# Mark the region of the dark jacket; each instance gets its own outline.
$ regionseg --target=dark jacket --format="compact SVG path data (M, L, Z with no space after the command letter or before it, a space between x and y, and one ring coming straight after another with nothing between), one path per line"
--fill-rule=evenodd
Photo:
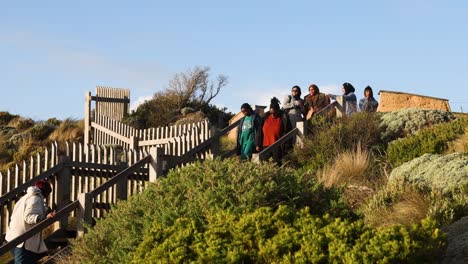
M263 141L262 132L262 122L261 118L257 113L253 112L252 115L254 117L253 120L254 140L255 146L261 148L262 146ZM237 145L236 150L237 148L237 154L240 155L241 153L241 148L240 144L239 144L242 131L242 128L245 117L243 117L240 121L237 131Z

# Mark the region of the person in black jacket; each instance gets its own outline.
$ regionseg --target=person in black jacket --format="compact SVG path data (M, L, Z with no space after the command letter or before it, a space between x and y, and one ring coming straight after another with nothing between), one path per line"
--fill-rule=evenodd
M252 157L252 153L261 151L262 141L261 119L258 114L254 112L250 105L248 103L244 103L241 107L241 111L245 116L242 118L238 127L237 142L237 154L240 155L242 160L250 160Z

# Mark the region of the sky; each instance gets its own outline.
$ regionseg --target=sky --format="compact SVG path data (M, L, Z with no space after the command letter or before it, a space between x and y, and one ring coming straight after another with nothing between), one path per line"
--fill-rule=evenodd
M300 85L304 96L310 83L317 84L321 92L337 94L341 93L341 83L348 82L355 86L358 99L362 98L364 88L369 84L377 95L379 90L399 91L448 99L453 111L468 112L468 95L466 87L468 79L468 1L397 0L389 1L274 1L220 1L137 1L14 1L0 0L0 110L39 120L45 120L52 117L82 119L84 111L84 94L89 91L94 95L96 85L130 89L132 107L157 92L166 89L173 76L196 66L209 66L213 81L218 74L227 75L229 83L211 103L237 113L242 103L269 105L270 98L275 96L281 99L289 93L293 85Z

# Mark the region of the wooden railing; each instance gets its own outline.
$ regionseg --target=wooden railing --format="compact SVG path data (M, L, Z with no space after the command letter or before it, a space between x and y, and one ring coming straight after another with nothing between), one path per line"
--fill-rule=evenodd
M148 153L131 151L118 151L111 147L102 147L91 145L86 146L76 143L66 145L65 154L56 159L54 156L58 156L58 144L54 143L51 151L46 151L31 158L30 162L23 162L23 166L17 165L8 171L7 175L0 174L1 187L0 206L0 243L3 239L9 223L14 204L25 193L27 189L40 179L46 179L52 184L52 191L47 200L47 204L50 208L59 210L65 207L69 203L78 199L78 193L89 192L108 180L126 167L131 165ZM132 174L128 181L128 193L133 194L138 193L147 186L149 174L143 170ZM93 212L93 216L100 217L111 207L108 205L116 201L115 189L111 189L99 197L98 202L102 205Z
M170 126L145 129L136 129L114 119L104 116L97 115L90 125L93 130L94 144L101 145L119 145L126 149L140 150L145 149L148 151L150 147L171 144L175 145L178 141L179 138L188 137L188 139L192 138L202 140L207 139L210 129L209 121L205 120L199 122L188 124ZM171 151L169 145L167 151Z
M55 216L51 218L46 219L42 221L33 227L23 234L8 242L0 246L0 256L1 256L8 252L19 244L30 238L40 232L41 232L46 228L58 221L68 217L70 214L72 212L79 208L80 202L76 201L69 204L65 207L57 212Z
M220 155L219 151L220 147L220 138L228 133L239 125L240 121L239 119L227 127L217 132L211 137L205 140L198 144L182 155L178 156L166 156L168 164L168 169L183 165L193 161L197 159L204 159L208 157L208 155L213 159ZM222 158L226 158L235 154L237 149L232 149L220 157Z
M237 127L240 120L217 132L212 136L201 141L196 139L195 134L200 134L195 127L192 135L190 132L174 140L184 142L185 137L191 138L195 145L186 144L182 146L160 147L153 147L148 151L125 151L120 153L112 148L78 144L74 143L71 149L68 143L65 151L66 155L60 156L52 167L22 181L15 181L19 186L6 188L6 193L0 197L0 209L2 213L2 235L4 236L14 204L30 185L41 179L46 179L53 184L53 191L49 197L48 204L57 209L57 213L55 217L43 221L36 225L25 233L0 247L0 255L4 254L17 245L59 220L59 228L69 227L68 221L70 216L76 217L78 235L83 235L86 231L84 226L93 224L93 219L102 217L105 211L110 209L110 205L142 191L149 183L157 180L162 174L170 168L184 165L197 159L204 159L209 156L214 157L218 155L220 137ZM28 167L18 168L7 176L20 175ZM30 163L39 164L44 164L44 160L51 160L38 155L38 161L34 160ZM184 154L178 156L172 155L174 150ZM228 151L228 155L235 153L235 149ZM6 182L11 182L12 177L8 177ZM59 156L56 151L52 151L53 155ZM296 128L291 134L298 133ZM183 152L184 148L188 151ZM122 161L126 162L126 166Z
M297 144L302 145L305 129L305 122L297 122L296 127L283 136L274 143L261 151L261 152L252 156L252 161L257 162L266 160L270 157L276 152L280 151L281 153L289 144L289 148L293 146L293 144Z

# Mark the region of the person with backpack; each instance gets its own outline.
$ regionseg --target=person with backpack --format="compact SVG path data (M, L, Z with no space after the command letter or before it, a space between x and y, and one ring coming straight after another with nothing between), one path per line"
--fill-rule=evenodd
M303 121L303 113L304 115L306 109L304 105L304 101L301 97L301 89L300 87L296 85L297 86L293 86L291 90L291 94L285 97L283 101L283 105L282 109L289 115L289 119L293 128L295 128L297 122Z

